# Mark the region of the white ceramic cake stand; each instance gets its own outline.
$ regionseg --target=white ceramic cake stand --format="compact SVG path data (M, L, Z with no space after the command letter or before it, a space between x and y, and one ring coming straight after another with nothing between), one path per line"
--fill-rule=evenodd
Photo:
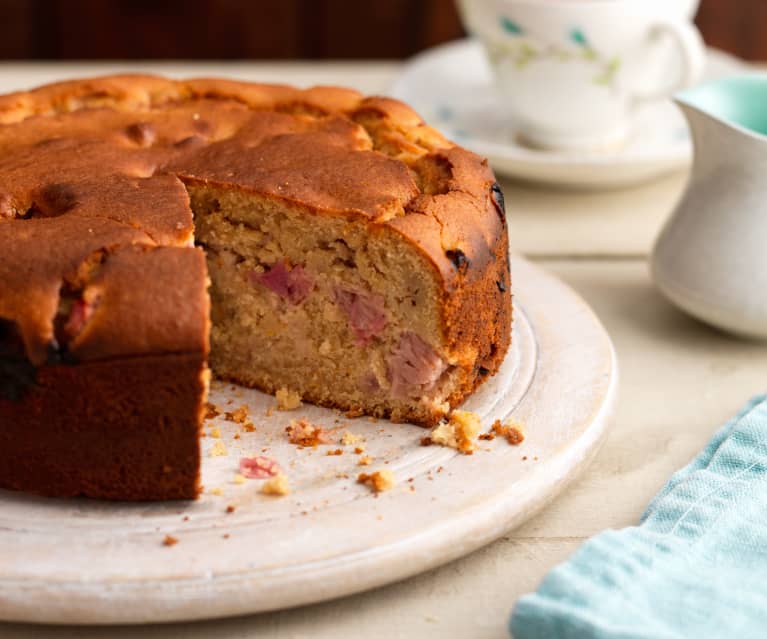
M606 332L587 305L562 283L518 257L512 264L516 308L512 349L499 374L466 403L466 408L481 414L485 431L496 418L512 417L526 427L526 442L515 448L502 439L484 442L472 456L457 455L452 449L418 445L426 431L415 426L346 418L335 411L306 406L296 411L264 415L274 399L259 392L215 384L211 401L231 410L246 403L258 431L232 439L238 428L221 417L211 421L206 429L220 428L221 438L205 437L203 472L205 494L198 502L129 505L83 500L51 500L0 491L0 619L57 623L120 623L186 620L241 614L300 605L346 595L405 578L468 553L496 539L543 507L583 469L604 437L615 400L617 379L615 353ZM366 454L375 459L370 466L360 467L352 446L333 445L301 450L286 442L283 430L289 419L300 416L329 427L343 426L333 437L337 441L345 429L365 439ZM234 484L239 458L253 452L279 459L289 478L293 493L283 498L260 495L260 481ZM377 496L354 481L359 471L392 470L398 485ZM215 442L223 442L229 454L215 457L209 453ZM174 546L162 545L166 534L179 539ZM338 447L344 455L326 455Z

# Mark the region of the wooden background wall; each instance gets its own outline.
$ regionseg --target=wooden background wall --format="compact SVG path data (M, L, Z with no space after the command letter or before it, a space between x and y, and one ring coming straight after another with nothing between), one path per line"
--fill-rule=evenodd
M463 34L452 0L0 0L0 59L274 58L402 58ZM749 59L767 60L767 0L702 0L697 22L708 43Z

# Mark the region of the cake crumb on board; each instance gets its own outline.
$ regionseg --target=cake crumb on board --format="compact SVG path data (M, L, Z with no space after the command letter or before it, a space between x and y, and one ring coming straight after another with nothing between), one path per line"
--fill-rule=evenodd
M281 411L290 411L299 408L302 404L301 398L300 394L285 387L282 387L276 391L275 395L277 403L277 409Z
M315 447L321 444L325 444L329 443L328 435L333 431L328 431L321 426L313 424L307 420L303 419L291 421L289 425L285 428L289 442L295 445L309 447Z
M450 415L449 420L438 425L429 435L430 443L453 448L464 454L472 454L475 449L475 441L478 436L481 425L479 416L469 411L456 410Z
M217 440L211 448L210 452L210 456L212 457L225 456L229 454L225 445L221 440Z
M225 412L225 419L239 424L243 424L247 421L249 414L249 410L247 405L243 405L233 411Z
M175 537L169 534L166 534L162 542L163 545L168 547L173 546L177 544L179 540Z
M204 415L204 419L212 419L220 415L220 411L217 406L207 401L204 407L205 411Z
M504 437L509 444L516 446L521 444L525 438L523 425L513 421L510 421L505 424L501 424L500 420L496 420L492 426L491 433L500 437Z
M372 473L362 473L358 475L357 482L358 483L366 485L376 494L393 488L396 482L393 474L390 470L384 469L385 470L376 471Z
M261 493L266 495L275 496L284 496L290 494L290 489L288 479L284 474L280 474L264 482L261 488Z
M363 438L349 431L345 431L342 436L341 443L346 446L358 445L363 441Z

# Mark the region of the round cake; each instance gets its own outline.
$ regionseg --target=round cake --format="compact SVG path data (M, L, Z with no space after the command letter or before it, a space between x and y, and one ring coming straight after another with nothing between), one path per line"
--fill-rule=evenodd
M0 487L50 495L135 500L190 499L199 495L200 431L210 374L272 393L280 391L323 406L427 426L434 426L499 368L511 340L511 305L508 238L502 195L486 160L447 141L401 102L334 87L305 89L210 79L176 81L155 76L114 76L59 83L0 98Z

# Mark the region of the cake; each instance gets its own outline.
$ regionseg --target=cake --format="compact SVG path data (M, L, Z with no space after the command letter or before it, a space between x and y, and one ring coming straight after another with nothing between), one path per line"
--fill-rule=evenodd
M485 160L446 140L403 103L335 87L300 89L213 79L175 81L155 76L114 76L53 84L0 98L0 487L53 496L77 496L125 500L193 499L199 494L200 431L210 374L226 380L350 412L433 427L498 369L510 342L511 303L507 232L502 194Z

